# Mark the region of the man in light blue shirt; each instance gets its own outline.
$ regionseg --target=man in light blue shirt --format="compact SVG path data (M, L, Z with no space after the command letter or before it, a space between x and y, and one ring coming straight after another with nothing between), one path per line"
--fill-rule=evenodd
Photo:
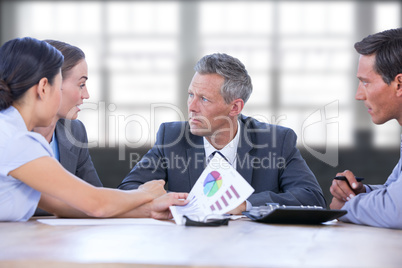
M355 98L364 102L372 119L375 124L382 124L395 118L402 126L402 27L370 35L354 45L360 56L357 77L360 81ZM346 177L347 181L334 180L330 188L333 198L330 207L334 209L344 209L349 212L339 219L343 221L380 227L402 229L402 146L401 148L401 158L384 185L365 185L357 181L353 173L347 170L336 175Z

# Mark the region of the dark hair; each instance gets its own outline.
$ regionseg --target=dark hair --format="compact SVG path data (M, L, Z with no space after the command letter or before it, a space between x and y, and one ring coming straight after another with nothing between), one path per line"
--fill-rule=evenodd
M252 86L251 79L243 63L241 63L238 59L223 53L214 53L216 54L207 55L200 59L197 63L194 68L197 73L202 74L218 74L224 77L224 83L221 89L221 93L226 103L229 103L235 99L240 98L246 103L250 96L252 92Z
M11 39L0 47L0 111L9 107L12 103L20 98L29 89L36 84L43 78L47 78L50 84L52 84L56 75L58 74L63 63L63 55L56 49L45 42L29 37Z
M362 55L375 55L375 64L374 69L377 73L381 75L385 83L389 84L395 79L396 75L402 73L402 28L395 29L391 29L368 36L361 41L354 44L354 46L357 52Z
M64 62L62 66L62 74L63 78L69 77L68 76L68 72L82 60L85 59L85 55L83 51L79 48L77 47L61 41L53 40L47 39L49 40L43 40L54 47L61 52L64 57Z

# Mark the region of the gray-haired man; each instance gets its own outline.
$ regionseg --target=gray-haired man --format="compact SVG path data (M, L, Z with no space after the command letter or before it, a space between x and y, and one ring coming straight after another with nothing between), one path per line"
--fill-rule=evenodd
M163 123L158 131L156 143L153 147L130 172L120 185L120 189L133 189L150 180L163 179L168 182L168 191L189 192L204 169L207 160L212 153L219 151L228 161L249 183L256 190L246 201L231 213L238 214L255 206L263 205L267 203L278 203L282 205L315 205L325 207L326 203L321 189L315 177L308 167L296 146L296 134L289 128L263 123L241 114L245 104L252 92L252 86L251 79L243 64L237 59L225 54L213 54L202 57L195 67L195 73L188 90L188 122Z

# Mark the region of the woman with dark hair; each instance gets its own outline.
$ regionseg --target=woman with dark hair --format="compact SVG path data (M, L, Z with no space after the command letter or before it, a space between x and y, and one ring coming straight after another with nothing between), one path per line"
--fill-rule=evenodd
M180 199L186 198L186 194L174 193L165 194L163 187L164 181L157 181L145 184L137 190L127 191L95 187L78 178L67 171L53 158L53 152L45 138L41 135L30 131L36 127L46 127L51 124L60 107L62 77L60 69L63 63L63 56L59 51L45 42L28 37L10 40L0 47L0 204L0 221L26 221L32 216L37 206L56 215L64 217L143 217L170 218L169 205L182 205L187 202Z
M79 106L83 104L83 100L90 98L86 84L88 77L88 69L84 52L79 48L64 42L53 40L43 40L54 47L61 52L64 57L64 62L61 68L62 78L62 96L59 110L52 122L48 127L42 127L34 128L34 131L43 135L50 144L55 157L62 165L67 170L81 179L95 186L101 187L102 185L92 161L89 152L87 135L85 127L82 122L76 119L80 110Z

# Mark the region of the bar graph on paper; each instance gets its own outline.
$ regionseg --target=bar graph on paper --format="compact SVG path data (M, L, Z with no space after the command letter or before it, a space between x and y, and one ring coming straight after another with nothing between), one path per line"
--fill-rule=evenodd
M231 184L230 188L230 192L229 190L226 190L214 204L210 205L210 207L211 211L215 212L216 211L220 211L224 208L229 206L229 202L232 198L236 198L239 199L240 197L239 195L233 186ZM232 191L232 195L231 193Z
M175 220L177 224L182 224L182 215L195 216L199 219L203 219L205 216L213 214L224 214L236 208L250 196L254 190L246 180L230 165L217 153L199 177L189 194L187 199L191 202L183 207L174 206L170 208ZM213 163L218 163L221 161L226 164L226 165L212 165L214 158L219 158Z

